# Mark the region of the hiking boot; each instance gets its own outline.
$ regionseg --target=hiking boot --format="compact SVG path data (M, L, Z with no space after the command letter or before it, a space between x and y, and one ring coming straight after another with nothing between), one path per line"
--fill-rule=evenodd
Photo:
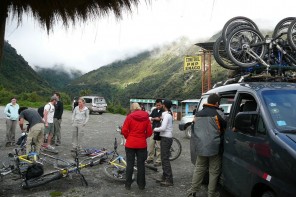
M166 180L162 177L164 176L159 176L161 177L155 178L153 179L157 182L155 183L160 183L165 181Z
M4 146L9 147L11 146L11 143L10 142L6 142L6 145Z
M153 160L146 160L145 163L148 164L152 164L153 162Z
M159 183L161 184L159 185L166 187L173 186L173 183L169 181L164 181Z
M125 189L127 190L131 190L131 185L125 185Z

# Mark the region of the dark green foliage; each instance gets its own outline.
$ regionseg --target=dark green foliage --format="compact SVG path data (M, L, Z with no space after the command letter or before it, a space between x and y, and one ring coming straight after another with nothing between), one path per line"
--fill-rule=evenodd
M82 76L82 72L78 70L74 69L70 69L66 68L62 65L55 65L51 68L42 68L36 65L34 69L40 77L49 83L49 85L55 89L57 91L59 91L68 84L74 79L79 77Z

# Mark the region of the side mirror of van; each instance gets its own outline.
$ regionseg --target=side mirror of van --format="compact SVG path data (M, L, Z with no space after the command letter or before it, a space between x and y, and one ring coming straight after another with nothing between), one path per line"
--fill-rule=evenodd
M258 120L259 115L258 114L257 112L241 112L236 115L234 124L235 128L236 131L239 132L246 133L251 135L255 135L256 133L256 127Z

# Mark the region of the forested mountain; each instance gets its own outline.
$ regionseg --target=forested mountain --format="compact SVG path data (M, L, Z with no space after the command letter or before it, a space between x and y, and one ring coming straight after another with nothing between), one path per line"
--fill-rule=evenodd
M1 87L11 91L15 93L35 92L41 95L46 94L52 92L52 89L49 84L38 75L28 64L22 56L17 54L17 52L7 41L4 44L3 58L1 63L0 61L0 81Z
M71 69L67 68L62 65L55 65L51 68L45 68L38 66L34 66L34 69L41 78L48 82L50 86L54 88L55 90L59 91L67 85L74 79L78 78L78 77L82 76L82 72L76 69Z
M199 98L201 94L201 71L193 71L184 73L183 68L184 55L195 55L199 50L194 41L191 41L185 38L183 38L175 42L151 51L147 51L125 60L115 62L90 72L71 82L71 83L63 89L73 96L78 95L81 90L90 90L92 94L104 96L109 102L117 102L126 107L130 98L163 98L178 99ZM215 63L212 63L212 79L213 83L220 81L225 78L227 74L226 70L222 68Z

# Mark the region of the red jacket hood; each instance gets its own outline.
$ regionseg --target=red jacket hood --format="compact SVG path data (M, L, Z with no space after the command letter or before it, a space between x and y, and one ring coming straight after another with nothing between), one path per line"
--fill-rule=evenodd
M140 122L147 121L148 118L149 120L149 114L146 112L141 110L137 110L133 112L130 114L130 117L135 120Z

